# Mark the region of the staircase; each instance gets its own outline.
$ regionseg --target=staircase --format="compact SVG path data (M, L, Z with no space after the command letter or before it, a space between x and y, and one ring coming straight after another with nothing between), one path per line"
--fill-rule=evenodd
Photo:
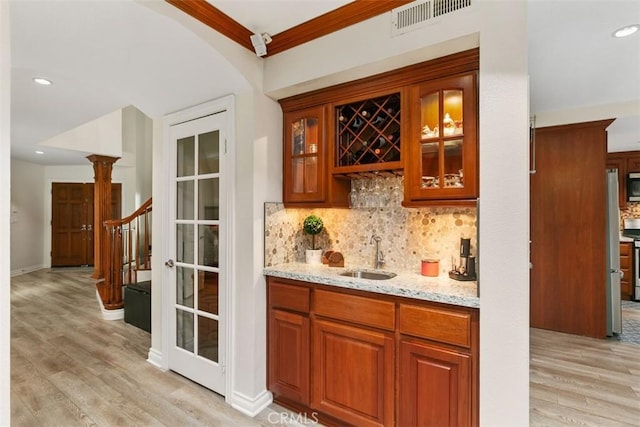
M104 278L96 283L98 298L104 318L109 320L122 319L124 314L123 286L149 280L151 265L151 242L152 198L143 203L132 215L122 219L104 221L103 225L107 232L100 251L104 274Z

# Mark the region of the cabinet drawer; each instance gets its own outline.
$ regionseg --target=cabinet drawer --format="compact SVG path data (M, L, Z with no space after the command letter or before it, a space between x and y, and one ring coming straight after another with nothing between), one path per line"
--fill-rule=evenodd
M631 253L631 243L621 243L620 246L620 256L629 256Z
M395 330L395 306L393 302L386 301L334 292L321 290L316 290L314 296L314 310L316 314L332 318L375 327L388 330Z
M620 268L623 270L625 270L625 275L627 274L629 269L630 269L631 263L630 257L621 256L620 259Z
M399 329L401 333L429 339L435 340L468 348L471 346L471 315L468 313L457 312L438 308L431 308L402 304L399 306Z
M269 305L272 307L276 307L283 308L305 313L308 313L310 308L310 289L306 287L286 284L278 281L270 281L269 286Z

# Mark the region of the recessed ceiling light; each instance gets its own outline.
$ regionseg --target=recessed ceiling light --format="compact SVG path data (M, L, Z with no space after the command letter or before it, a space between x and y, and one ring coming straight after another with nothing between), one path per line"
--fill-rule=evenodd
M39 150L36 150L35 153L40 155L44 154L44 152Z
M619 38L626 37L631 35L637 32L640 27L636 24L632 25L629 25L621 28L615 31L613 34L614 37Z
M42 85L50 85L53 83L49 80L44 78L38 77L34 77L33 80L36 83Z

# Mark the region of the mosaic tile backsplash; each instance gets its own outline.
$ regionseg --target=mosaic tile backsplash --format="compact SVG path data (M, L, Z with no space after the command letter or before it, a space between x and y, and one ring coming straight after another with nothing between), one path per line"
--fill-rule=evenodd
M265 266L294 262L304 262L305 250L311 248L311 237L302 232L302 222L310 213L318 216L324 221L324 230L315 238L317 249L340 251L345 257L345 266L372 267L375 255L375 243L370 241L373 234L383 238L380 244L386 261L383 269L400 269L408 271L420 271L421 259L440 259L440 273L446 275L452 267L452 262L459 263L460 237L471 238L471 254L477 257L477 212L475 207L454 208L450 207L426 208L410 208L394 207L359 209L285 209L282 203L265 203Z
M620 229L623 230L623 220L625 219L640 218L640 202L627 202L627 209L621 209L620 212L621 219L620 222Z

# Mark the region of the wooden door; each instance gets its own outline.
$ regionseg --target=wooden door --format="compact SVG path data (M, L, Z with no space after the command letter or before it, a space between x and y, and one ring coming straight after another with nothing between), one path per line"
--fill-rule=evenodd
M94 226L94 183L52 183L52 216L51 267L59 267L93 265L94 261L94 246L93 242ZM112 184L112 211L115 218L121 218L121 184Z
M93 241L92 237L93 219L93 185L80 183L52 183L52 240L51 263L52 267L89 265L93 263Z
M606 178L605 174L606 158L606 128L612 121L603 121L536 129L536 173L531 176L530 198L531 220L531 256L532 268L530 278L530 322L533 327L600 338L606 337Z
M402 340L400 346L400 387L398 415L398 425L403 427L420 426L469 426L471 422L471 356L448 349L442 348L415 340Z
M308 405L309 401L310 382L309 371L310 354L309 349L310 334L309 317L275 309L270 309L269 313L268 336L269 361L268 384L268 389L278 398L282 397Z
M391 426L394 422L394 341L393 334L371 330L323 320L314 320L313 331L312 407L353 425L362 426Z

